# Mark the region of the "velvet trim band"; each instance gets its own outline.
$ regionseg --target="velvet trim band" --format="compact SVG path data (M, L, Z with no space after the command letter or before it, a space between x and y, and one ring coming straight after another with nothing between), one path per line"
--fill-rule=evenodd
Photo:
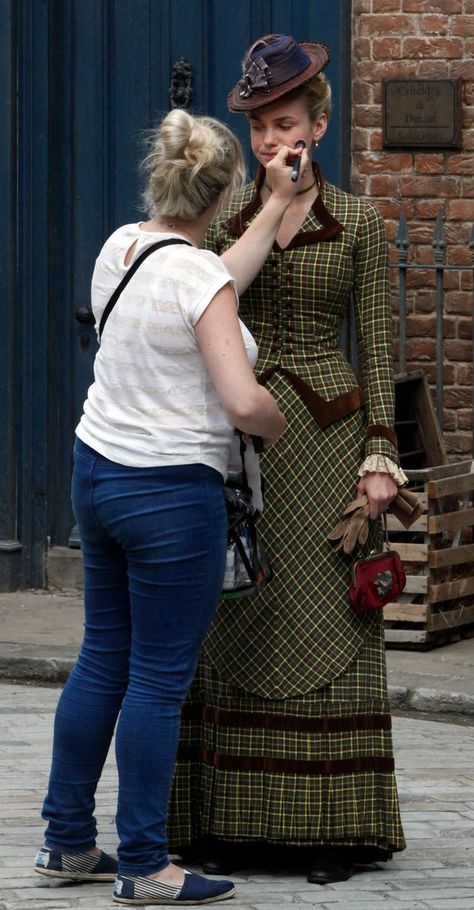
M185 705L182 716L184 720L202 720L220 727L231 727L260 729L309 733L339 733L376 730L391 730L391 714L380 714L370 715L362 714L343 717L304 717L292 715L261 714L249 712L239 712L220 709L207 706Z
M341 774L364 773L394 773L394 758L377 756L363 756L350 759L318 760L297 760L270 758L261 756L240 756L220 753L206 748L196 749L189 747L181 746L178 751L178 761L199 761L218 770L233 771L295 774L310 776L325 776Z
M372 424L367 427L366 435L367 439L376 438L384 438L391 442L398 449L398 440L394 430L382 425L374 425Z
M322 193L324 184L321 172L317 164L313 163L314 174L321 190L313 203L312 210L318 222L322 225L319 229L311 231L298 231L284 249L286 251L300 246L327 240L332 240L344 231L344 227L327 209L322 199ZM250 220L255 214L262 204L260 192L265 179L265 169L261 167L255 181L256 192L248 204L239 212L229 218L224 224L234 236L239 237L244 233ZM281 251L282 249L275 240L274 249Z
M274 366L265 371L257 377L257 381L264 386L275 372L279 372L286 376L299 394L318 426L323 429L329 426L338 420L360 409L363 405L363 389L359 386L332 399L328 400L319 395L311 386L295 374L279 366Z

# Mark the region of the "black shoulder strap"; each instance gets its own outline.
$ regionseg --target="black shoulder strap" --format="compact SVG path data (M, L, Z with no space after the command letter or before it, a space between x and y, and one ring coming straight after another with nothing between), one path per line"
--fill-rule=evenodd
M108 302L103 312L100 322L98 335L100 340L107 320L111 312L122 292L141 264L149 255L159 248L174 244L178 244L193 245L183 239L173 238L156 242L145 249L137 258L125 275L115 290Z

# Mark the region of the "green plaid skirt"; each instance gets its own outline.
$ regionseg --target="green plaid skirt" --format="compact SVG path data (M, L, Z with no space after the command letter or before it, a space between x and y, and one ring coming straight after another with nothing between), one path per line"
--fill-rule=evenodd
M181 847L207 834L228 840L260 840L291 845L338 844L379 847L393 852L404 848L394 770L390 717L387 697L384 641L381 615L360 618L349 608L348 593L353 559L337 553L326 538L348 501L354 496L365 436L363 412L358 411L320 431L284 376L274 375L269 386L287 414L288 427L281 441L261 459L266 483L265 509L258 525L272 560L276 577L257 597L221 603L204 645L196 678L183 711L181 740L170 808L170 847ZM381 531L374 521L367 547L373 546Z
M207 661L203 659L183 712L181 741L170 808L169 838L172 850L209 835L228 840L265 840L275 844L300 845L331 844L378 847L392 852L403 850L405 845L400 818L394 771L390 717L386 691L382 624L377 625L366 638L358 656L344 674L325 687L302 696L285 699L265 699L241 690L223 681Z

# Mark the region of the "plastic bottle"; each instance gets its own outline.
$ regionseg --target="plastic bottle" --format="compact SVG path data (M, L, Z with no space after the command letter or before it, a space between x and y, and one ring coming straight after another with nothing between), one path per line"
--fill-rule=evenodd
M238 553L238 566L236 574L237 576L237 584L242 585L249 584L250 580L249 574L243 561ZM247 530L243 530L240 536L240 539L249 563L251 564L251 555L249 538Z
M233 590L235 587L236 578L235 563L236 563L235 556L235 545L232 545L227 548L225 570L223 582L223 590Z

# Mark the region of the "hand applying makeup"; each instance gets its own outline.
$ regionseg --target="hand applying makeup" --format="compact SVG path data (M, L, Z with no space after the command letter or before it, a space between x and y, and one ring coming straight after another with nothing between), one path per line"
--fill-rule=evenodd
M309 159L304 140L299 140L294 147L285 145L281 146L278 152L266 165L266 172L264 185L272 194L290 201L300 192L301 181L305 178ZM293 175L297 167L297 177L295 181Z
M294 160L293 167L291 175L291 180L295 183L298 179L300 169L301 161L301 157L296 157ZM297 149L299 148L304 149L306 145L305 140L301 139L296 142L295 147Z
M233 245L220 256L235 281L238 294L242 294L260 271L262 264L262 258L270 252L285 213L292 202L298 195L301 182L305 177L309 161L307 149L300 148L296 149L283 144L266 165L264 186L268 195L264 199L262 208L237 243ZM290 180L296 154L301 159L300 174L297 182Z

